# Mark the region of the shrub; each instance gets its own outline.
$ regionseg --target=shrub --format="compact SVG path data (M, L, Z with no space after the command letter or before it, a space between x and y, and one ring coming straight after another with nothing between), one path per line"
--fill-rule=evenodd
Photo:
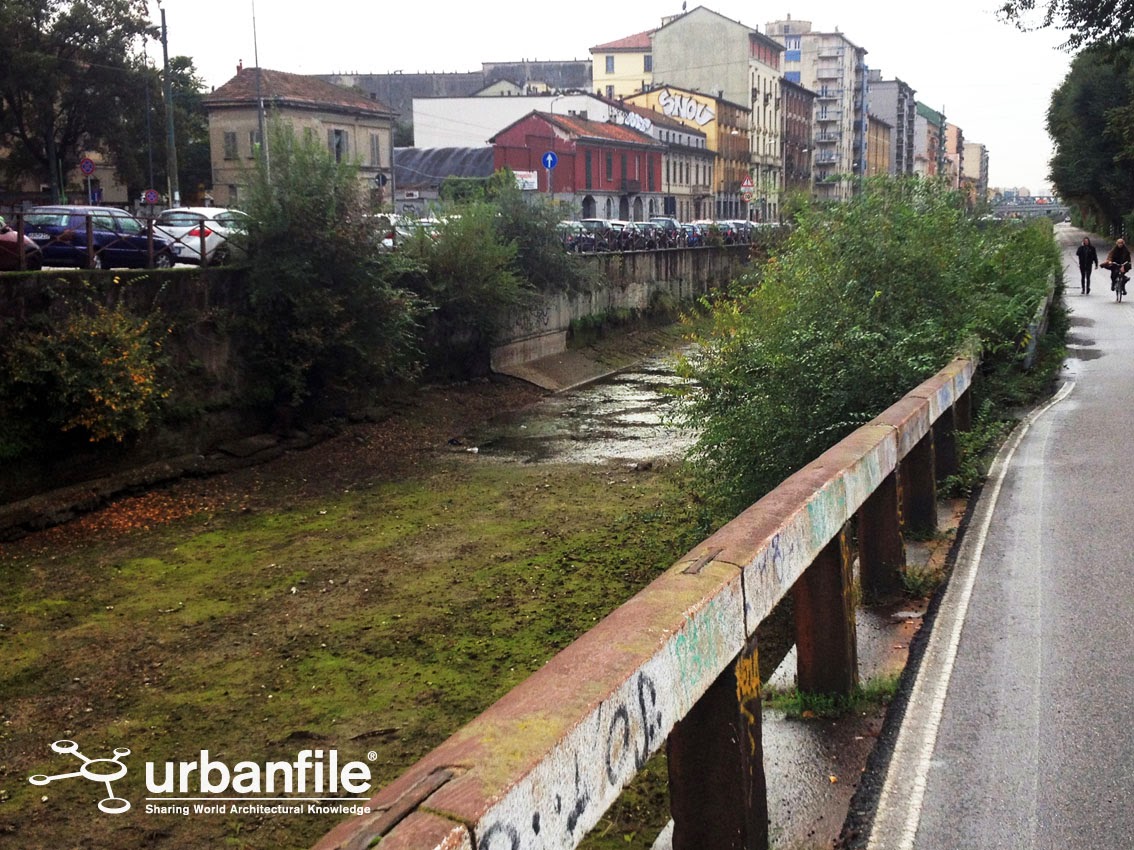
M8 351L0 381L0 410L4 411L5 435L0 454L13 457L52 436L42 433L44 423L57 433L80 433L92 442L111 440L121 442L145 429L159 412L161 401L168 393L159 377L163 359L160 340L148 320L131 314L121 307L74 303L61 325L47 319L16 334L8 343Z
M270 160L261 156L250 178L248 209L250 269L246 323L250 336L250 360L259 378L262 400L294 409L328 394L356 392L396 376L412 373L417 361L416 323L424 309L417 298L390 282L403 274L405 259L382 254L379 235L370 220L364 190L355 165L336 162L324 146L310 136L297 137L289 126L273 121L269 129Z
M1014 358L1020 336L1041 298L1058 256L1048 229L978 231L964 213L961 198L929 180L870 180L849 203L802 212L780 252L743 282L740 297L715 308L712 327L681 369L697 386L686 398L681 420L702 432L692 455L703 489L722 516L734 515L943 366L975 334L986 351Z

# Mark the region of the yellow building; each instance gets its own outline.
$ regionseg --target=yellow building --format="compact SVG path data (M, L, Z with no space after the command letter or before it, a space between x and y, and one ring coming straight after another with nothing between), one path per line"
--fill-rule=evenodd
M645 107L680 121L684 124L705 133L707 148L715 153L712 177L713 213L705 217L717 219L732 219L745 218L746 203L741 195L743 181L750 176L750 147L749 128L751 124L750 110L743 106L720 98L670 85L626 97L625 102Z
M865 174L869 177L888 174L891 155L891 143L893 127L890 123L872 114L868 114L868 121L866 151L866 167Z
M622 39L590 48L593 68L592 74L596 94L612 98L622 97L651 88L653 80L653 61L651 39L652 29Z

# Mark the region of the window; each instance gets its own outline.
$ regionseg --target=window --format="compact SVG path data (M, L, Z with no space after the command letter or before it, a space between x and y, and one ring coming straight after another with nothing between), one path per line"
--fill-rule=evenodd
M626 180L628 175L627 162L627 156L624 152L620 157L620 176L622 180Z
M608 182L613 180L613 157L612 153L607 153L605 160L605 177Z
M239 197L238 186L235 184L228 184L229 204L233 206L237 205L239 201Z
M223 135L223 155L225 160L232 160L237 159L238 155L237 146L237 134L234 132L229 132L225 131Z
M607 55L605 58L605 74L613 74L615 70L614 62L615 58L613 55Z
M339 129L328 129L328 142L329 148L336 162L342 162L346 160L349 155L348 140L348 131Z
M593 152L589 149L585 151L585 188L588 190L592 189L592 165L593 167L592 156Z
M644 72L651 73L652 71L652 54L646 54L643 58L643 68Z
M261 145L261 137L258 129L254 129L249 132L249 158L254 158L257 154Z
M647 182L648 184L647 189L650 193L655 191L655 175L651 160L647 158L646 166L647 174Z
M376 167L381 166L380 136L377 134L370 134L370 165Z
M801 83L801 71L787 71L784 75L785 79L789 81L797 84Z
M614 85L606 85L606 97L610 98L614 98Z

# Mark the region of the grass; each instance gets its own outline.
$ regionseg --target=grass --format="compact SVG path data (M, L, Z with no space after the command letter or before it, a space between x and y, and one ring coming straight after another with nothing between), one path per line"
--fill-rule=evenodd
M8 834L20 835L21 846L51 846L64 838L77 846L152 847L157 829L170 847L308 847L335 823L335 817L213 818L144 815L138 807L107 822L89 816L98 788L89 782L31 786L26 776L60 771L49 742L68 736L93 753L128 745L138 762L194 759L200 749L233 761L290 758L303 746L337 747L346 759L373 753L373 785L383 786L656 576L700 538L676 470L486 464L453 457L427 475L303 501L279 512L204 512L148 529L69 540L66 534L0 546L0 606L5 664L0 671L0 799L0 847ZM140 775L121 780L127 798L145 797Z
M878 708L889 703L897 692L900 674L893 674L872 679L856 687L854 693L848 696L802 692L795 688L781 690L775 689L766 689L764 695L765 705L793 719L810 719L815 718L836 719Z

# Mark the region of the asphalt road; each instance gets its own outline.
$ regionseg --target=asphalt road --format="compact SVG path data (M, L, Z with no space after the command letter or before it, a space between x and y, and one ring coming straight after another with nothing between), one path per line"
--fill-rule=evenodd
M871 850L1079 849L1134 849L1134 313L1134 299L1115 304L1105 270L1095 271L1091 296L1081 296L1073 252L1083 233L1059 224L1072 325L1063 386L1051 401L1035 410L1001 453L975 510L925 652L883 785L868 844ZM1111 245L1097 239L1100 259Z

